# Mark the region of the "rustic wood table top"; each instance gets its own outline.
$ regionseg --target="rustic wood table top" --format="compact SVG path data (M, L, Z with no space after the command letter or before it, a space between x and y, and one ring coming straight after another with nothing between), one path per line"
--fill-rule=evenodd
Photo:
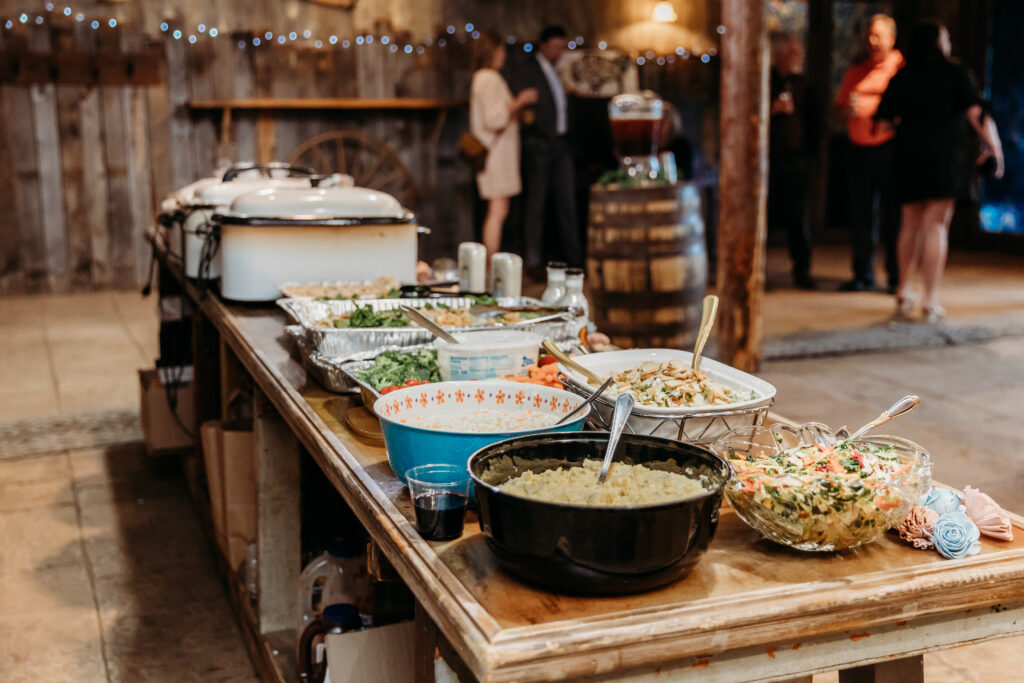
M528 586L501 570L473 519L467 520L466 534L452 542L425 542L416 531L409 496L388 465L384 447L357 436L346 424L344 413L360 399L327 392L306 375L283 329L287 319L279 310L226 305L208 295L201 307L359 518L465 663L482 680L527 680L595 675L644 677L661 669L709 674L709 666L734 659L732 673L737 680L744 665L769 676L788 671L804 673L899 656L1024 631L1024 520L1015 516L1016 540L1004 543L983 537L980 555L946 561L935 552L917 551L889 536L861 548L838 554L801 553L764 541L724 505L718 530L708 552L688 577L664 589L637 595L599 598L558 595ZM964 624L944 634L935 624ZM929 445L941 458L941 443Z

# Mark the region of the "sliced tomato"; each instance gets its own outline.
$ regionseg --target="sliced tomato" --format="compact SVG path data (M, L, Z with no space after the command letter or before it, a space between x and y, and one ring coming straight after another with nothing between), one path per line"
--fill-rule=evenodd
M552 364L557 363L557 359L553 356L545 354L540 357L538 364L541 367Z
M380 390L380 394L383 395L388 394L403 387L397 385L392 385L384 387Z

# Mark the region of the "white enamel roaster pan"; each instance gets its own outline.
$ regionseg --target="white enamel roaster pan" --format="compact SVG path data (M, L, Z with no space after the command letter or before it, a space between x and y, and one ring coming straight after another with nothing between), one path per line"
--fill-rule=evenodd
M414 216L391 195L371 189L354 187L272 188L240 196L233 202L229 211L215 215L214 220L220 227L221 296L236 301L270 301L280 297L280 284L291 281L351 280L375 279L383 274L393 275L402 282L415 282L419 231Z

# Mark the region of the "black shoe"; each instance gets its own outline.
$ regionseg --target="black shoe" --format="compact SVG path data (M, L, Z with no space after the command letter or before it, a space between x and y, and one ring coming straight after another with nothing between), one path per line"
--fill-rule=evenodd
M870 291L874 289L874 283L864 280L858 279L854 279L843 283L839 286L839 291L844 292L857 292Z
M816 290L818 286L815 280L807 273L793 274L793 281L796 288L803 290Z

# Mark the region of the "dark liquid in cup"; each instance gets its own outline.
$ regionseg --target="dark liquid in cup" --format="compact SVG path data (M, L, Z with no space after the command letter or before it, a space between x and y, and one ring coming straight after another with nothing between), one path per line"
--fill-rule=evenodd
M660 133L662 122L660 118L624 118L624 119L611 119L611 126L617 152L620 157L631 157L656 155L656 148Z
M468 501L468 496L457 493L445 493L436 495L422 495L413 499L417 524L419 532L426 540L447 540L457 538L462 534L465 514Z

